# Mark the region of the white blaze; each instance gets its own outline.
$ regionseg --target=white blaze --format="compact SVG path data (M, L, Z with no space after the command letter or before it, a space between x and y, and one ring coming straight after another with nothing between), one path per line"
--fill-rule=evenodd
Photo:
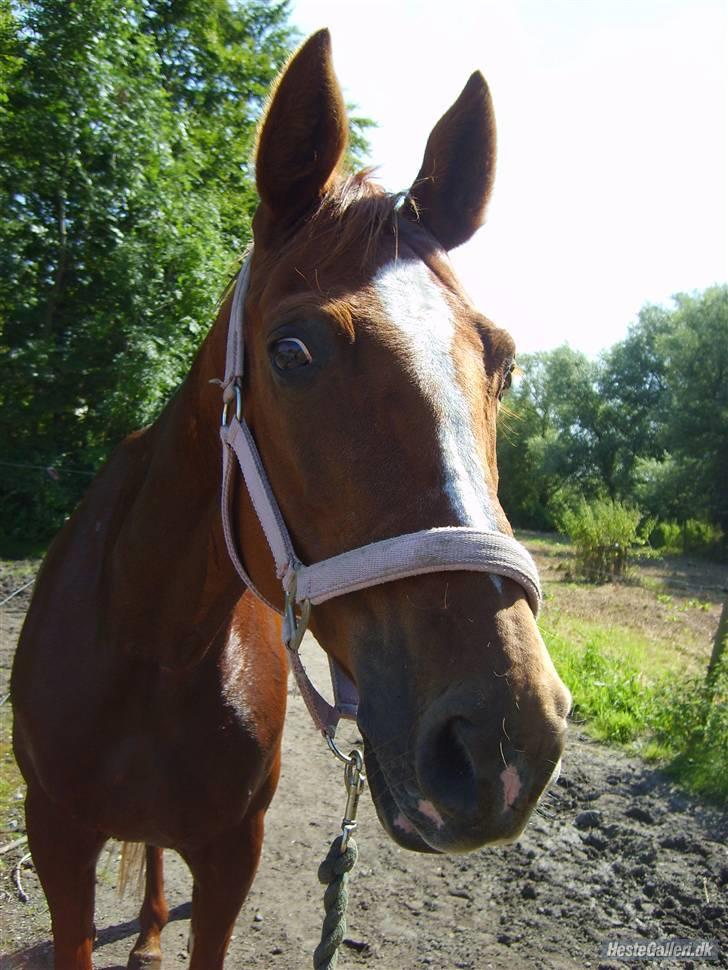
M484 477L472 428L472 418L467 400L458 383L452 355L455 325L451 309L436 278L421 261L400 261L388 262L374 277L373 284L389 320L397 329L402 339L402 347L411 364L411 374L433 407L437 422L437 432L445 490L460 524L483 530L497 530L498 526Z

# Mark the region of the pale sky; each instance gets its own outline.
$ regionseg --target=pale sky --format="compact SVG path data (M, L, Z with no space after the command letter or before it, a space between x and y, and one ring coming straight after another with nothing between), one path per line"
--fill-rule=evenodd
M728 281L728 0L360 0L293 0L291 20L305 35L324 25L331 29L336 69L347 99L381 126L371 132L371 158L386 189L406 189L417 173L430 129L459 93L473 69L481 69L491 86L498 128L498 168L486 224L472 240L451 254L463 283L480 310L511 332L521 352L552 348L565 342L592 355L622 338L644 302L667 303L673 293Z

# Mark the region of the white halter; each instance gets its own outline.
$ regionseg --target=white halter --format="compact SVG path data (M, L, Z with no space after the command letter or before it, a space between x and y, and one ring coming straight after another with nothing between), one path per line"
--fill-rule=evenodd
M501 533L462 527L433 528L371 543L308 566L301 563L295 552L251 432L242 414L242 380L244 368L244 304L250 278L251 252L246 259L237 280L229 320L225 377L223 383L224 410L220 432L223 445L222 502L222 522L229 555L241 579L262 602L280 612L258 591L242 565L232 527L231 505L233 496L233 455L237 458L248 492L268 543L285 596L283 636L292 670L313 720L323 732L333 738L340 718L356 719L358 700L357 689L332 658L330 664L335 700L333 707L317 692L304 670L298 650L309 619L310 607L350 592L402 578L428 573L458 570L482 571L516 580L524 589L531 609L537 615L541 594L537 570L530 554L516 539ZM236 413L228 420L228 407L234 401ZM297 604L302 612L299 620L295 613Z

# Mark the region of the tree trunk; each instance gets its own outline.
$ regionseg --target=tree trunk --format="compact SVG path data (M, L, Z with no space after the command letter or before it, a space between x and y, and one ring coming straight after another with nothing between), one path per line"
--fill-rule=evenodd
M724 601L720 619L715 637L710 661L708 667L707 676L709 682L714 675L725 650L726 644L728 640L728 595Z

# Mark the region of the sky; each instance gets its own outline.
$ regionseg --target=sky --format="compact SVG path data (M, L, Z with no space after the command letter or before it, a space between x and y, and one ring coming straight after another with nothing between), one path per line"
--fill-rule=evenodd
M464 286L479 309L514 336L520 353L551 349L565 342L593 356L622 338L644 303L670 303L671 295L728 281L728 0L382 0L292 0L291 21L305 35L325 25L331 29L336 70L347 100L380 125L370 133L371 160L383 185L392 191L407 188L418 172L429 130L459 94L472 71L480 68L491 87L498 129L498 159L495 186L483 229L451 255Z

